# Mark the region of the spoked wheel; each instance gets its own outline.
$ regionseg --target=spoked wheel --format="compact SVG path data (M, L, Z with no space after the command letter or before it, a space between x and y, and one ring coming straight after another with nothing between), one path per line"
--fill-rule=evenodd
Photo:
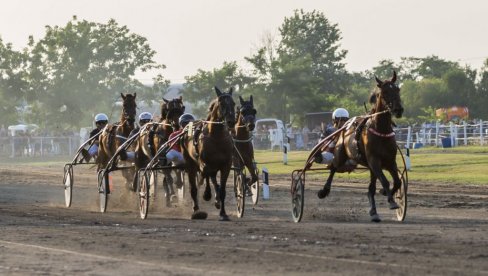
M260 194L260 190L259 175L259 170L255 164L255 172L258 177L256 182L251 184L250 189L251 187L252 197L252 201L255 206L258 202Z
M181 183L176 183L177 193L178 200L181 201L184 199L185 193L185 171L183 170L176 170L175 173L178 174L178 173L181 174Z
M401 187L395 192L394 196L395 202L400 206L396 211L397 221L404 221L406 216L407 210L407 199L408 183L408 179L407 168L405 158L401 149L397 145L398 152L401 159L396 162L399 164L398 175L401 181Z
M404 221L406 216L407 210L407 197L408 181L408 177L406 169L403 172L401 171L398 172L401 182L401 187L395 192L394 196L396 203L400 206L396 211L397 220L400 221Z
M105 214L107 207L109 189L109 175L104 168L98 172L98 183L99 201L100 211Z
M236 201L237 209L237 215L239 218L243 217L245 204L245 178L242 172L240 171L234 175L234 189Z
M70 164L64 167L64 176L63 181L65 193L65 201L66 207L70 207L71 206L72 198L73 178L73 166Z
M300 222L303 214L304 202L304 187L303 178L298 176L299 175L294 175L292 179L291 191L292 199L292 215L293 219L296 223Z
M157 171L150 171L149 176L149 195L153 197L154 198L156 198L157 194Z
M143 173L141 171L139 174L139 188L138 192L139 196L139 202L140 218L142 219L146 219L149 207L149 183L150 179L151 171L147 171Z

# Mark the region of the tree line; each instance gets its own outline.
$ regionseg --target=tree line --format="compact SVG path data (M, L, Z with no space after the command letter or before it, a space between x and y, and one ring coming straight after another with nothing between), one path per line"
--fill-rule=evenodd
M435 109L455 105L468 107L472 118L488 118L488 60L477 70L433 55L426 57L402 57L399 62L380 60L377 66L362 72L348 72L345 68L346 49L341 48L342 36L338 25L329 21L323 12L296 10L291 16L285 18L276 35L264 34L260 46L245 58L248 66L240 67L236 61L225 61L222 66L208 71L198 70L194 75L186 76L182 92L185 101L191 102L195 115L203 117L213 96L213 87L235 88L238 95L253 95L259 117L274 117L300 125L306 112L330 111L338 107L345 107L353 116L365 113L365 104L375 85L374 76L384 79L390 78L393 69L398 73L405 113L404 123L413 123L418 121L435 120ZM120 92L138 92L138 98L145 100L160 99L170 83L161 73L165 66L154 61L155 50L151 48L146 38L133 33L125 26L120 26L114 19L102 24L74 18L64 26L46 26L45 36L37 41L30 37L28 44L22 51L14 51L11 44L0 41L0 122L7 124L18 123L20 113L25 116L22 120L42 126L53 126L65 129L76 128L90 123L94 114L112 107ZM152 86L144 85L134 77L137 70L160 72L154 77Z

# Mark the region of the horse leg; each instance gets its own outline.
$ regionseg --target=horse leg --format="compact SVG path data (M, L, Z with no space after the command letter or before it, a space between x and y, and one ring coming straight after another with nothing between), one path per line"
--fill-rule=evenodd
M210 177L214 186L215 194L215 202L214 204L217 209L220 209L221 205L220 204L220 186L218 185L217 178L216 179L217 174L216 173Z
M370 181L368 189L368 199L370 204L370 208L371 208L369 212L371 219L374 222L380 222L381 220L378 214L377 213L375 201L376 183L377 178L374 173L370 170Z
M402 182L398 174L398 169L396 163L391 167L393 168L387 170L389 171L389 172L392 177L393 181L393 187L391 191L392 195L393 195L400 189Z
M203 194L203 198L205 201L209 201L210 200L212 195L211 196L211 191L209 182L210 182L208 175L206 178L205 176L205 189Z
M198 198L198 189L196 183L197 172L197 168L191 168L193 169L188 169L188 177L190 188L190 193L193 203L193 213L191 217L191 219L206 219L207 217L207 213L199 211Z
M371 170L374 174L380 181L382 185L384 192L385 192L388 199L389 207L391 209L398 209L399 207L397 203L395 202L389 187L389 183L382 170L380 165L370 162L371 166Z
M228 221L230 220L228 216L225 211L225 206L226 188L226 184L230 171L230 165L229 167L220 171L220 175L221 179L219 195L220 197L220 217L219 221Z
M163 183L163 187L165 191L166 205L168 207L170 207L172 202L176 199L176 198L173 186L173 179L170 173L170 171L164 170L163 172L164 176Z
M336 168L333 166L331 166L329 176L323 188L324 189L319 190L317 196L321 199L325 198L330 193L332 181L336 171Z

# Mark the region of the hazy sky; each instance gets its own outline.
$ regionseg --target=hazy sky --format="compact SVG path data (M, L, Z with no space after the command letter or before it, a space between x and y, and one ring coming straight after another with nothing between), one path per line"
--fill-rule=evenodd
M157 51L156 61L168 65L162 74L173 82L184 82L184 76L193 75L199 69L209 70L221 66L223 62L235 60L244 65L244 57L251 55L260 43L263 34L268 32L277 35L284 18L292 15L295 9L321 10L332 23L337 23L342 33L341 47L349 51L345 60L348 71L361 71L370 69L383 59L399 61L400 57L422 57L433 55L479 68L488 56L488 1L484 0L296 0L155 0L3 0L0 11L0 35L4 43L12 43L17 50L26 46L28 36L32 34L36 40L43 38L45 25L65 25L75 14L80 19L105 23L112 17L121 25L127 25L130 30L147 38L152 48ZM151 76L139 74L140 79L147 81Z

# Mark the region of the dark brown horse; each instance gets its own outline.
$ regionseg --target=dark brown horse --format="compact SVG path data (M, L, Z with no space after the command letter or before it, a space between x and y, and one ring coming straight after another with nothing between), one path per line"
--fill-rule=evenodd
M234 167L241 167L246 166L251 175L251 178L248 185L257 181L259 176L256 173L254 161L254 152L252 142L252 132L255 127L256 111L253 104L253 98L251 95L249 101L245 101L242 97L239 96L240 103L240 107L238 107L236 113L237 121L233 133L235 145L237 151L234 155Z
M232 89L227 93L223 93L215 86L217 97L210 105L207 120L202 122L202 130L195 143L193 135L185 135L183 146L182 148L186 164L186 170L189 176L190 191L193 202L193 212L192 219L205 219L208 214L199 211L198 198L197 196L198 192L196 183L197 173L200 172L202 180L209 177L215 180L218 172L220 172L220 186L215 183L215 190L219 201L220 213L220 220L225 221L230 220L225 210L226 184L232 165L233 143L229 129L234 127L235 123L235 104L232 98Z
M105 127L100 135L99 139L98 160L97 158L98 165L98 169L104 169L107 165L109 161L114 155L119 146L126 141L134 127L137 106L135 101L136 97L136 93L132 94L125 94L121 93L121 95L123 102L121 117L119 122L114 124L110 124ZM127 183L131 183L132 180L130 175L126 175L123 170L124 177L126 178ZM125 156L121 156L122 161L126 159Z
M377 87L376 91L371 95L370 102L374 105L371 111L371 115L366 117L362 122L360 118L353 118L348 122L351 127L343 130L340 135L334 151L334 159L330 168L330 175L322 190L318 192L319 198L323 198L328 195L335 172L341 172L353 170L349 166L345 166L346 162L354 161L370 169L370 180L368 192L368 197L370 204L370 214L372 221L377 222L381 221L376 209L375 199L376 187L376 180L379 179L382 185L384 193L387 197L390 209L395 209L399 208L398 204L394 201L393 195L401 186L401 181L398 175L398 169L396 160L397 150L397 146L392 126L392 115L400 118L404 110L401 103L400 92L400 88L395 84L397 77L396 72L393 72L393 76L391 80L380 81L376 76ZM388 170L393 179L393 187L390 191L390 185L382 170Z
M160 147L167 142L171 133L179 128L179 117L184 113L185 109L181 95L180 97L169 100L163 98L163 102L161 104L161 119L157 122L149 123L142 129L138 140L135 147L136 157L135 166L136 164L136 170L146 167L148 163L154 156ZM172 178L169 171L164 171L165 176L164 187L167 197L167 204L170 196L175 194L172 184Z

